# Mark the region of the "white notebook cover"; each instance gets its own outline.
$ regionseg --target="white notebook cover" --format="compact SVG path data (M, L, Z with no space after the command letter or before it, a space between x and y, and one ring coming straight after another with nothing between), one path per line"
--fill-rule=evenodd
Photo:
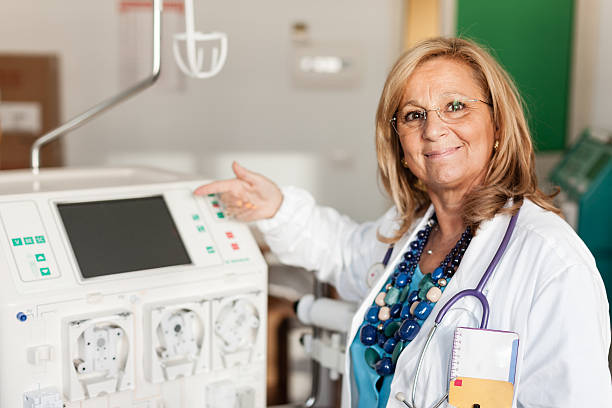
M463 327L457 327L455 331L451 364L451 378L466 377L506 381L514 384L519 340L518 334L513 332Z

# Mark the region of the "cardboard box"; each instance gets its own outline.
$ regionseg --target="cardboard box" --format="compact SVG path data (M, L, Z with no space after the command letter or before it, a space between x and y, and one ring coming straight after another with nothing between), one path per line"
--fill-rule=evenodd
M60 125L59 94L59 63L56 55L0 54L0 123L2 137L0 141L0 169L30 168L30 149L36 138ZM41 166L61 166L63 159L61 137L41 148Z

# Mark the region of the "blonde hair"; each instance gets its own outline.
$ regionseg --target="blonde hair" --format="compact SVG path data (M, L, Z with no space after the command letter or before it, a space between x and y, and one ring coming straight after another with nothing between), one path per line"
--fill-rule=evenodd
M528 198L540 207L558 214L559 210L552 204L552 197L538 189L534 163L534 151L527 122L523 111L524 103L510 77L491 55L480 46L469 40L457 38L433 38L419 43L401 57L394 66L388 76L380 98L376 116L376 148L380 181L396 206L399 216L400 228L393 237L378 237L388 243L397 241L408 231L416 216L424 212L430 203L429 197L419 181L401 162L403 154L399 139L390 122L398 108L407 81L416 68L428 60L442 57L465 63L472 69L485 97L492 105L492 117L499 145L493 152L482 184L472 189L464 199L462 214L464 224L476 232L480 222L491 218L498 213L515 213L521 206L524 198ZM504 208L509 199L513 200L511 206Z

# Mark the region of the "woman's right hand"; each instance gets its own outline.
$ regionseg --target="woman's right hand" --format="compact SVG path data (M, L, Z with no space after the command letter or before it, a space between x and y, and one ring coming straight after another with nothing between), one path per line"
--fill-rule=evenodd
M220 198L224 205L227 214L240 221L247 222L273 217L281 206L283 198L282 192L276 184L267 178L261 175L250 171L240 166L237 162L233 162L232 168L236 178L227 180L215 181L198 187L194 192L195 195L220 194Z

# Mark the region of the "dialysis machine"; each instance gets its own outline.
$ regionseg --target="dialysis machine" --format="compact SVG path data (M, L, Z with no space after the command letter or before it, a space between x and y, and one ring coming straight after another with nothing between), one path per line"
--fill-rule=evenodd
M265 338L267 294L267 266L247 227L227 218L217 196L196 197L191 192L205 181L160 171L129 169L55 169L36 174L30 171L6 171L0 178L0 266L3 278L0 287L0 407L15 408L265 408Z
M153 85L160 76L162 0L153 0L153 56L150 76L39 137L32 147L32 171L5 171L0 174L0 273L0 408L265 408L266 384L267 265L247 227L228 219L217 196L195 197L191 192L206 181L161 171L141 169L53 169L40 171L39 151L42 146ZM207 78L217 74L224 64L228 42L224 33L204 34L193 30L193 0L185 0L186 32L174 36L174 52L181 69L192 77ZM203 70L203 49L196 49L196 42L220 42L212 47L211 69ZM181 61L178 45L185 42L189 64Z
M612 242L610 238L610 232L612 228L612 218L610 214L610 204L612 200L612 132L586 129L576 143L565 155L562 161L556 166L551 175L551 180L562 188L562 207L569 223L573 226L593 254L607 290L609 303L612 309Z

